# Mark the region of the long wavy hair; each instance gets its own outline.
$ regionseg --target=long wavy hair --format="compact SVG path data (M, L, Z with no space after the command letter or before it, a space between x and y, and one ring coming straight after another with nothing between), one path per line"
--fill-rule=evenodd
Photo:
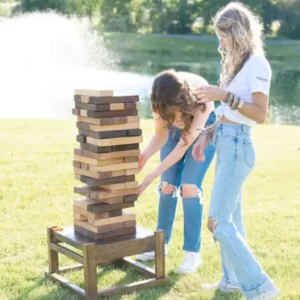
M182 137L185 142L187 142L186 137L193 121L195 113L200 110L204 112L207 105L198 103L195 91L194 90L194 86L189 79L172 69L161 72L157 75L153 82L151 96L151 104L152 110L160 116L160 118L167 122L168 127L172 126L175 120L175 110L177 109L181 114L181 118L184 125L182 132Z
M225 49L219 46L219 51L222 58L222 71L220 75L220 81L219 79L220 86L224 86L228 85L239 71L253 52L264 54L262 35L262 28L263 28L259 19L247 6L239 2L230 2L229 4L219 10L214 18L214 26L216 32L224 33L227 37L229 45Z

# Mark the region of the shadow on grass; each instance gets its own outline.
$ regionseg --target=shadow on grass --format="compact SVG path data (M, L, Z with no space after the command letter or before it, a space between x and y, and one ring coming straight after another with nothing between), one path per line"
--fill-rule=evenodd
M214 295L210 300L240 300L242 298L242 294L237 292L229 293L225 293L217 289Z
M10 300L77 300L82 299L74 293L66 288L60 286L57 282L44 278L39 278L31 286L26 288L17 296L9 299ZM150 278L140 274L135 270L125 267L121 268L113 266L110 266L105 268L99 268L97 273L98 281L98 290L124 285L144 280ZM168 293L180 277L181 276L175 273L166 274L170 277L170 283L154 288L147 288L135 291L134 293L129 293L132 295L132 299L137 300L156 300ZM107 286L107 279L104 278L113 270L121 270L127 272L118 281L114 281L111 286ZM69 273L65 273L61 275L71 282L76 284L83 289L84 286L83 279L74 281L69 279L67 275ZM122 294L103 298L100 299L118 300L122 299ZM105 281L105 286L101 285L101 280ZM75 272L83 272L83 270Z

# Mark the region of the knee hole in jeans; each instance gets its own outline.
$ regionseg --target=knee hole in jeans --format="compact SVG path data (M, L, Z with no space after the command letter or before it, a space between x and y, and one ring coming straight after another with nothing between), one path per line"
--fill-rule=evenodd
M181 187L181 194L182 198L193 198L200 197L200 191L198 187L196 185L192 184L183 184Z
M166 194L173 194L173 195L177 193L177 187L173 185L168 183L169 182L161 182L159 185L158 190L160 193L168 195Z

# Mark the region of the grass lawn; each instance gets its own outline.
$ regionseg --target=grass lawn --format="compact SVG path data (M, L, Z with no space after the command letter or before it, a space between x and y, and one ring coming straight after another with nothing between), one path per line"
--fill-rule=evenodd
M203 58L207 59L211 58L215 59L221 57L217 51L217 39L214 41L188 40L179 38L158 36L150 34L113 33L106 33L105 36L109 43L109 48L113 50L121 56L121 59L128 63L134 62L135 63L140 62L155 61L155 63L182 62L194 62L199 61L199 58ZM267 43L266 48L267 55L269 59L279 60L299 60L300 56L300 42L291 40L284 43Z
M76 196L73 192L74 183L72 165L73 148L77 146L75 139L76 129L75 122L64 120L0 120L1 149L0 154L0 271L0 299L21 300L74 300L79 298L56 284L44 279L44 271L47 267L46 227L50 225L67 226L72 224L72 202ZM263 125L256 127L254 133L258 154L257 165L244 190L244 209L248 240L255 254L266 271L278 285L282 292L280 299L289 300L300 300L300 263L300 238L299 234L300 220L300 127ZM208 231L204 225L201 254L203 259L203 265L196 274L182 276L176 275L176 267L182 262L183 218L182 208L179 204L169 258L167 260L167 270L171 279L171 284L164 287L146 290L121 297L116 296L109 299L158 299L237 300L242 298L237 295L227 296L217 293L200 291L201 284L214 282L221 278L221 271L218 244L214 244ZM137 214L138 224L155 230L158 199L154 191L157 180L137 202L135 210ZM127 272L110 267L106 269L99 269L99 288L131 282L140 278L134 271ZM204 183L205 199L205 209L204 220L206 220L213 175L212 166ZM152 133L151 120L142 121L144 140L148 141ZM153 169L159 161L156 155L137 178L141 179ZM82 285L83 281L83 271L68 274L69 279ZM70 263L67 259L62 259L64 264Z

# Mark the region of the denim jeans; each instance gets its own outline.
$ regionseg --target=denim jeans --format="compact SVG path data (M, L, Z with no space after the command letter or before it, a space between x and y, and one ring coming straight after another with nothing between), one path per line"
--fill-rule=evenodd
M216 149L217 153L216 166L216 175L213 187L210 207L209 218L215 220L214 233L214 238L219 242L221 250L222 266L224 274L224 280L229 283L241 287L245 296L249 298L261 294L272 287L273 283L261 268L247 244L245 231L242 214L242 188L246 179L251 172L255 164L256 156L251 136L251 128L245 125L219 124L216 131Z
M194 160L192 155L193 145L191 145L185 154L183 158L162 174L160 187L158 188L160 195L157 230L164 230L166 243L169 244L171 238L176 211L178 195L177 191L184 185L189 185L196 186L198 191L198 196L193 198L183 198L184 222L184 244L183 249L186 251L199 252L200 248L201 240L202 214L203 206L203 198L202 183L206 173L213 159L215 152L215 147L211 145L206 148L205 153L206 160L201 163ZM167 142L161 150L160 155L162 161L174 150L181 137L181 129L174 127L169 130L169 137ZM165 184L173 185L174 189L174 193L167 194L162 192L161 187ZM212 111L205 126L208 126L216 122L216 113Z

